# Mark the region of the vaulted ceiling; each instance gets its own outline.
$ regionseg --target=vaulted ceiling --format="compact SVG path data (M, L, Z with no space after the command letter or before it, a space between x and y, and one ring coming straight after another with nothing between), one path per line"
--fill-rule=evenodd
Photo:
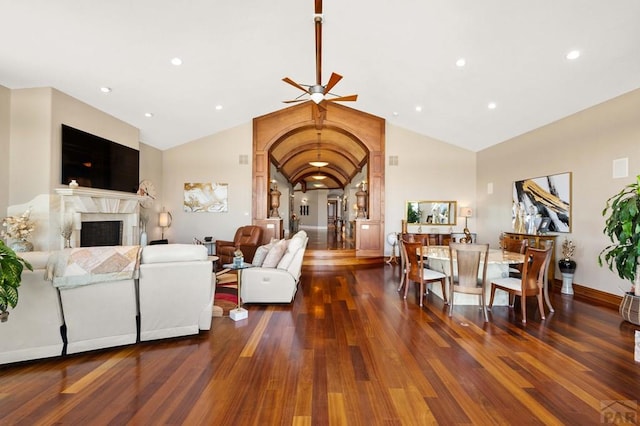
M270 156L272 163L283 176L293 185L304 182L304 186L309 189L313 189L316 184L322 188L345 188L367 163L368 155L366 148L338 129L324 127L319 130L314 127L306 127L293 132L271 149ZM326 166L318 167L308 164L317 161L328 162Z
M323 83L333 71L345 76L333 90L338 95L358 94L358 100L347 105L385 119L390 123L475 152L640 87L640 2L636 0L534 1L416 0L324 0L323 49ZM247 122L256 117L284 108L282 101L297 97L301 92L281 80L286 76L300 83L315 83L314 0L288 0L225 2L206 0L56 0L0 0L0 84L11 89L51 86L141 129L141 142L164 150ZM300 154L282 169L296 179L305 160ZM317 136L311 130L295 138L301 143L313 145ZM357 150L334 160L354 163L362 160ZM571 50L580 50L579 58L570 61L564 56ZM326 156L338 156L338 149L329 145ZM331 177L341 183L344 173L337 173ZM172 58L181 58L182 65L171 65ZM112 89L107 94L100 91L101 86ZM455 65L464 57L464 66Z

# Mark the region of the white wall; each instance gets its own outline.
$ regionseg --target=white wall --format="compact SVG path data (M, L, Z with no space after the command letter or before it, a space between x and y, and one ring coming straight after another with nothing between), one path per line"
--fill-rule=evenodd
M9 154L10 150L10 107L11 91L3 86L0 86L0 150L3 154L0 157L0 182L5 183L0 185L0 214L3 218L6 211L8 206L10 186L10 158Z
M476 154L472 152L387 123L385 169L385 234L401 231L401 222L405 217L406 202L412 200L451 200L457 202L458 207L469 206L476 210ZM449 226L423 226L423 232L430 231L432 227L441 233L449 233ZM465 222L457 217L457 225L452 227L454 232L462 232ZM398 156L398 166L389 166L389 156ZM469 219L469 228L476 233L476 217ZM390 255L392 248L385 240L385 254ZM409 231L417 231L417 226L409 227Z
M164 204L173 216L173 224L164 234L172 242L187 243L192 241L195 236L200 239L206 236L212 236L216 239L231 240L238 227L252 223L251 211L252 203L252 122L163 151L163 179L162 183ZM184 184L191 182L228 183L228 213L189 213L183 211ZM249 164L239 164L239 155L247 155Z
M574 279L576 284L619 295L623 292L620 288L628 290L629 284L619 279L616 274L598 266L597 259L601 250L609 244L602 231L605 223L601 213L608 198L633 181L640 172L640 89L624 95L485 150L478 153L478 174L477 183L478 205L478 238L497 247L500 231L511 230L512 181L572 171L572 189L571 234L559 234L558 247L566 236L576 243L575 259L578 265ZM629 176L621 179L612 179L612 161L621 158L629 158ZM493 193L489 195L487 189L490 182L493 186ZM556 248L556 259L561 255L560 247Z

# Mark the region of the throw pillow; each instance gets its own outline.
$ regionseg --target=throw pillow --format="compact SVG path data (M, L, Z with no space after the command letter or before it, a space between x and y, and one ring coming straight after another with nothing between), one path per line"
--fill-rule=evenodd
M260 246L257 248L252 261L251 263L255 266L258 267L262 266L265 258L270 250L273 246L274 244L270 243L265 245Z
M292 237L289 241L287 249L284 255L280 261L277 266L278 269L288 269L292 262L297 252L302 248L303 248L306 242L306 234L302 235L298 233Z
M287 247L287 240L283 239L277 243L270 249L263 262L262 267L274 268L277 266L285 252Z

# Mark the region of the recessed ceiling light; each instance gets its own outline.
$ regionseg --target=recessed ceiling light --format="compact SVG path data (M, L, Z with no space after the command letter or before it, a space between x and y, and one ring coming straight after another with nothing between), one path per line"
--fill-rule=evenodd
M153 117L154 114L150 112L146 112L144 115L149 118Z
M580 55L580 51L578 50L572 50L566 54L566 59L571 60L573 60L577 59Z
M179 66L182 65L182 60L179 58L177 57L175 57L171 59L171 63L175 66Z
M109 93L113 90L111 88L104 86L106 87L102 87L101 86L100 91L104 93Z
M223 106L221 105L216 105L215 108L215 110L219 110L218 111L223 109Z
M489 102L487 106L488 108L494 110L492 109L496 109L497 105L495 102Z
M418 105L418 106L415 107L415 109L417 112L421 112L422 111L422 107Z
M396 111L395 111L391 114L395 117L399 116L399 113Z
M465 58L459 58L456 62L456 66L459 67L464 67L466 65L466 61Z

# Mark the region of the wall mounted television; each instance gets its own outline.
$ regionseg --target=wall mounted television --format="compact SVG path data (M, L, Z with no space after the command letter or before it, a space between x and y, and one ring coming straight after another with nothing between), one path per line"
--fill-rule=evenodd
M87 187L136 193L138 189L139 177L139 151L134 149L66 125L62 123L61 143L62 151L61 184L66 185L75 179L81 187Z

